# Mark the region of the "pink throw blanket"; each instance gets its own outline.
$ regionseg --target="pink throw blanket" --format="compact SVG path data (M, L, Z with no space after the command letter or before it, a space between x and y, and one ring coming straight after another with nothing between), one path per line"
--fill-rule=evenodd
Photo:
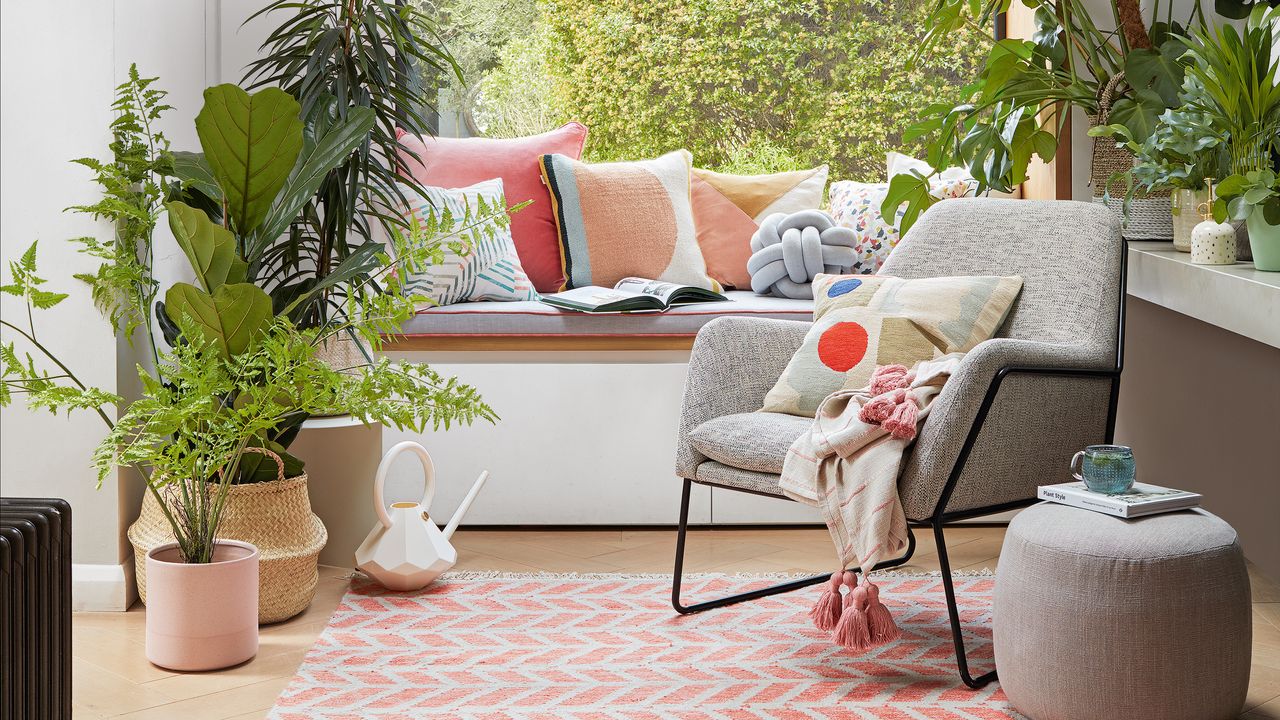
M842 568L859 566L865 570L861 587L852 572L836 571L812 614L819 629L834 631L834 642L863 651L897 638L897 630L888 611L878 599L878 588L864 577L878 562L901 555L908 542L907 523L896 487L904 451L916 437L917 428L928 416L932 403L963 356L957 353L918 363L911 371L900 365L878 367L867 389L837 391L823 400L810 431L793 442L784 462L780 488L791 498L820 508L837 550ZM841 598L842 583L848 592Z

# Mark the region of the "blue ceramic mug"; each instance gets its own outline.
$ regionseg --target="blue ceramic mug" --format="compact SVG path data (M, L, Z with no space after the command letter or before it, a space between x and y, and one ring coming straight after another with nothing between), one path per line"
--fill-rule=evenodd
M1073 456L1070 467L1074 478L1084 483L1089 490L1105 494L1120 494L1130 491L1136 479L1136 465L1131 448L1117 445L1091 445Z

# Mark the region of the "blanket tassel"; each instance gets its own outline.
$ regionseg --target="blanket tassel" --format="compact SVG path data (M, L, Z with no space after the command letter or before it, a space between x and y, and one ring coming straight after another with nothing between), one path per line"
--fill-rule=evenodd
M856 577L849 571L844 580L850 591L844 597L842 614L833 634L833 642L847 648L859 651L866 651L872 647L870 631L866 612L868 604L868 596L865 588L857 585Z
M895 622L889 609L880 601L878 587L869 581L864 579L867 596L867 620L872 643L879 645L895 641L901 636L901 632Z
M838 571L833 573L825 589L810 613L816 627L821 631L829 632L834 630L840 619L842 607L841 584L844 571Z

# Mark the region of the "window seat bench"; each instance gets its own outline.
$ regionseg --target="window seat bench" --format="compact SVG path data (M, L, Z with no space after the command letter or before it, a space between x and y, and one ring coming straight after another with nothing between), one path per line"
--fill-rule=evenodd
M807 321L812 319L813 301L760 296L748 291L728 291L729 301L678 306L663 313L595 314L564 311L536 301L510 302L474 302L424 309L402 327L402 333L390 339L387 350L609 350L689 350L699 329L714 318L724 316L746 316Z

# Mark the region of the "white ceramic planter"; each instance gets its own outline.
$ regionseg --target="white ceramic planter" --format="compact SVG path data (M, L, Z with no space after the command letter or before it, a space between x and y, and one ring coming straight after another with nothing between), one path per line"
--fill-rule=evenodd
M149 661L164 668L181 671L201 671L219 669L238 664L255 657L258 647L258 598L259 552L253 545L239 541L223 540L217 542L212 563L183 563L176 543L168 543L152 549L146 556L148 591L146 614L146 655Z

